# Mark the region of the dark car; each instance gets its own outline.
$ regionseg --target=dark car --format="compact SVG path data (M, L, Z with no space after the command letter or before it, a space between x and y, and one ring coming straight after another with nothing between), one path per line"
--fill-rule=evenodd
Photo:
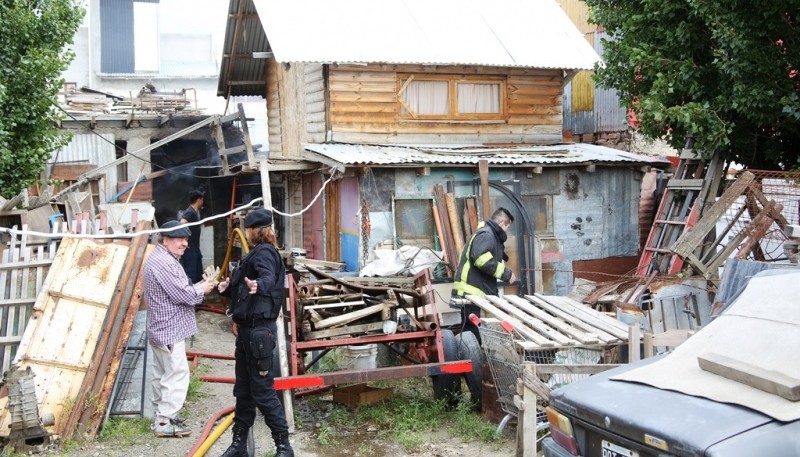
M715 401L631 382L609 380L610 377L652 362L661 357L656 357L633 364L617 368L565 386L552 392L547 413L551 435L543 441L544 457L639 457L662 456L778 457L800 456L800 421L780 422L766 415L745 407Z

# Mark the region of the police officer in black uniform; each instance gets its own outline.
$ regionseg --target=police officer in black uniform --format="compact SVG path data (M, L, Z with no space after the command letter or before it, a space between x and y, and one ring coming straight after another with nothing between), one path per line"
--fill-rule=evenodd
M241 260L239 264L219 286L220 294L230 297L229 312L238 328L235 352L235 369L236 379L233 392L236 400L232 443L222 457L247 457L247 438L250 427L254 424L257 408L261 411L271 431L276 447L276 457L293 457L294 453L289 441L288 426L281 403L274 388L274 374L272 368L273 349L276 345L277 325L276 319L284 301L284 284L286 273L282 257L278 251L276 237L272 228L273 216L270 210L259 208L248 214L245 219L246 237L252 248Z

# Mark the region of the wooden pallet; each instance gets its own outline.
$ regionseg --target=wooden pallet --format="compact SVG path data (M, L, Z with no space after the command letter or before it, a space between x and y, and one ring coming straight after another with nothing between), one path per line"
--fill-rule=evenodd
M628 341L628 325L618 320L567 297L534 294L522 296L506 295L502 297L494 296L480 297L468 296L469 300L482 309L484 317L493 317L512 324L515 332L533 348L550 348L600 346L623 344Z

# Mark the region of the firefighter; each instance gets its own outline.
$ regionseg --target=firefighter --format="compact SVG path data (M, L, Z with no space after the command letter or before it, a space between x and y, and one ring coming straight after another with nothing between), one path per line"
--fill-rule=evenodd
M507 239L507 232L514 219L511 213L506 209L501 207L492 214L491 218L481 223L461 253L454 280L451 299L449 304L451 308L461 309L461 327L462 331L466 328L475 334L476 338L480 341L478 329L474 326L466 327L469 315L474 314L480 318L480 308L468 301L465 297L470 294L481 297L498 294L498 279L512 284L517 281L517 277L505 264L507 257L504 252L504 243Z

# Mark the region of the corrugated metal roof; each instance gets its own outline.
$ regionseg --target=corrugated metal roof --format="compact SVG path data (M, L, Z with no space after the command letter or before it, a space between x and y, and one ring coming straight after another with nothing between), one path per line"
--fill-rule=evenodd
M253 95L264 96L266 92L266 60L262 58L253 58L253 52L269 52L269 45L252 0L230 0L219 78L217 96Z
M597 145L582 143L540 146L495 147L473 146L388 146L334 143L324 144L303 144L304 149L346 166L362 165L413 166L445 165L460 166L466 165L473 166L478 164L479 160L485 159L492 165L520 166L548 166L606 164L647 165L665 168L669 163L666 159L640 155Z
M276 59L280 62L427 64L434 65L473 65L554 69L590 69L601 59L557 3L552 0L400 0L389 4L374 0L253 0Z

